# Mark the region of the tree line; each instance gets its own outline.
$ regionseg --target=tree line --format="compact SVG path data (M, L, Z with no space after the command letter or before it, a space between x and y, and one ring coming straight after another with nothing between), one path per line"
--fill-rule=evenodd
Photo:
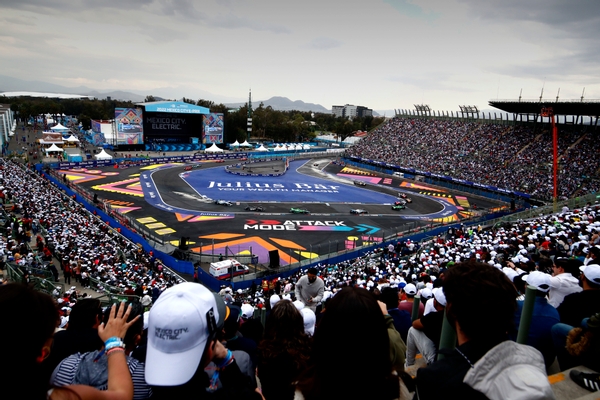
M358 130L369 131L376 127L384 121L384 117L356 117L351 120L328 113L315 113L300 111L279 111L261 103L253 111L252 141L295 142L311 141L319 132L333 133L341 141L350 136ZM136 108L136 104L130 101L122 101L110 99L71 99L24 97L0 97L0 103L8 104L21 120L27 120L32 117L43 114L75 116L85 129L91 129L91 120L114 120L115 108ZM184 102L208 108L213 113L222 113L224 117L224 139L226 143L237 141L242 142L247 139L247 127L248 103L238 109L232 109L223 104L217 104L211 100L200 99L195 101L191 99L183 98ZM154 96L147 96L145 102L158 101Z

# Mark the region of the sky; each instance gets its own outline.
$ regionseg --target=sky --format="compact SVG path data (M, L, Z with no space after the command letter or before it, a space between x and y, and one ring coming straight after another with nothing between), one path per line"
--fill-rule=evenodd
M600 99L600 0L307 0L302 1L274 0L1 0L0 5L0 69L3 75L25 80L36 80L70 87L85 86L99 91L120 90L172 98L208 99L218 102L247 101L249 88L255 100L279 96L320 104L329 109L334 105L355 104L378 110L414 109L414 104L428 104L433 110L456 111L459 105L474 105L489 110L488 101L502 99L535 98L555 99L560 90L560 100L579 99L585 89L585 99Z

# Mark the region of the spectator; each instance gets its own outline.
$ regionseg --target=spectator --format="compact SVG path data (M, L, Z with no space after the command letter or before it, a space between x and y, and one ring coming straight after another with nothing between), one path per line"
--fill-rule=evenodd
M103 319L103 314L99 299L80 299L72 308L69 318L68 329L55 333L50 356L43 362L46 369L46 378L49 379L51 373L62 360L73 354L91 352L101 349L103 343L98 335L98 329Z
M406 343L408 331L412 325L411 314L407 311L398 309L399 299L399 293L397 288L386 287L381 290L381 301L385 303L387 314L391 316L393 320L393 324L395 328L400 334L404 343Z
M396 399L400 397L400 381L398 376L392 374L389 341L385 320L373 294L364 289L348 287L343 289L327 302L327 310L316 328L310 362L310 366L301 377L296 388L297 396L302 395L306 400L329 399L337 398L346 399ZM350 351L366 341L368 341L368 351ZM364 366L368 366L369 385L363 384L365 376ZM335 357L335 368L332 368L332 357ZM403 398L407 398L408 394L404 392Z
M444 309L446 305L446 298L442 288L438 288L434 295L434 307L436 311L413 321L412 326L408 331L407 340L406 365L410 366L414 365L417 351L423 355L428 365L434 363L437 357L438 348L444 316Z
M52 375L50 381L51 385L59 387L75 384L81 384L90 386L102 391L108 390L108 357L103 357L107 348L105 346L102 351L97 350L85 353L77 353L66 358L57 366ZM131 310L126 322L132 322L123 339L126 360L133 384L133 400L141 400L151 398L152 392L144 379L144 364L131 357L131 353L140 340L143 328L142 307L139 303L134 303L129 306ZM124 302L106 310L104 317L104 324L108 323L111 312L119 314L119 309L127 308Z
M146 382L153 387L153 398L160 399L186 398L193 392L198 399L213 398L260 399L261 395L255 392L250 379L242 374L231 352L217 339L225 317L224 303L218 304L215 295L200 284L187 282L166 289L150 310L148 346L145 370ZM213 360L218 368L211 381L203 369ZM221 381L223 387L217 391L217 378Z
M311 341L304 329L304 323L302 315L289 300L281 300L275 305L266 321L264 338L259 345L259 353L257 369L257 375L261 382L263 395L268 399L294 399L294 389L293 382L297 381L299 373L306 369L311 349Z
M554 397L546 376L542 355L536 349L507 340L507 334L513 327L514 315L516 308L516 293L513 285L501 271L486 264L471 262L455 264L445 273L444 290L447 300L446 308L448 320L455 328L459 345L452 351L444 351L445 357L429 366L418 370L416 380L418 399L440 399L451 393L454 398L509 398L548 399Z
M550 287L548 303L557 309L563 301L565 296L574 293L582 292L582 289L579 285L578 274L579 276L578 266L582 264L577 260L565 258L558 258L554 261L552 278L550 280Z
M18 397L26 399L36 399L59 400L64 398L125 400L133 398L133 384L125 361L124 352L117 346L108 357L108 390L103 392L84 385L73 385L62 388L50 388L44 374L40 373L40 364L50 353L53 332L58 322L58 313L54 303L49 296L19 284L0 285L0 309L12 311L12 323L20 329L19 335L14 335L13 331L5 329L0 330L0 340L11 345L3 349L3 362L0 366L0 375L10 383L13 393L18 393ZM103 342L111 338L123 337L131 323L126 322L130 309L123 308L118 314L113 310L106 325L100 326L98 330L100 337Z
M324 291L324 284L323 280L317 277L318 271L315 267L308 269L307 274L301 277L296 284L296 297L307 307L316 313L316 309L318 304L322 299Z
M560 318L557 310L549 304L546 298L547 293L550 288L550 275L538 271L534 271L523 277L527 284L536 288L536 297L533 312L526 344L535 348L541 352L544 358L546 369L548 369L554 361L556 356L552 339L551 330L554 325L560 322ZM515 314L515 324L517 332L519 328L524 301L517 301L517 310Z
M406 311L410 313L412 319L412 317L414 298L417 294L417 290L415 284L409 283L402 289L406 296L406 299L400 302L397 308L402 311ZM418 314L419 318L423 316L424 310L424 304L420 302L419 305L419 310Z

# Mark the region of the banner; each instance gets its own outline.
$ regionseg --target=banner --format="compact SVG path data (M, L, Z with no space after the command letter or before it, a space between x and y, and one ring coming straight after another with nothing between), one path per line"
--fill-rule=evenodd
M115 108L115 120L117 131L117 136L116 145L130 145L143 144L144 142L142 109L126 108Z
M203 144L210 144L214 143L222 145L223 141L224 117L222 113L212 113L204 116L203 121Z

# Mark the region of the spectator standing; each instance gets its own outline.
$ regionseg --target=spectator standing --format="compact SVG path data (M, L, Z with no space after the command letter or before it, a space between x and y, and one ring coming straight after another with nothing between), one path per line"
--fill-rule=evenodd
M318 304L322 299L324 291L324 284L323 280L317 277L318 271L316 268L312 267L308 269L307 274L301 277L296 284L296 288L295 292L297 299L301 301L306 306L316 313L316 309Z

